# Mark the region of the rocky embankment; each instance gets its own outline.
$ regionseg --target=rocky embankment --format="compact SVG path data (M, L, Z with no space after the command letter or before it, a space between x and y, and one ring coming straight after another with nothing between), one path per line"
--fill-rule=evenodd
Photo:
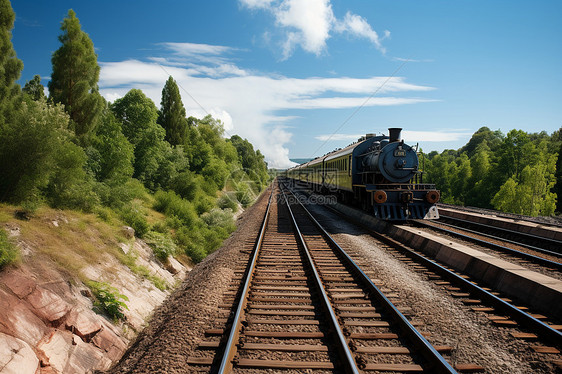
M117 324L93 311L93 297L91 291L73 273L54 261L40 250L41 240L27 240L18 223L13 221L1 225L16 242L21 254L20 264L3 269L0 273L0 373L30 374L47 373L90 373L96 370L106 370L122 356L130 342L145 325L153 310L162 303L172 288L184 278L188 269L172 258L165 266L154 257L151 249L142 241L134 238L130 228L123 229L123 237L128 237L126 243L119 243L119 250L132 256L136 268L142 267L149 276L139 275L109 253L97 254L97 261L77 269L82 278L107 283L129 299L126 303L128 309L122 309L126 319ZM48 222L52 230L63 230L69 220L63 216ZM151 277L164 283L166 288L162 291L149 281Z

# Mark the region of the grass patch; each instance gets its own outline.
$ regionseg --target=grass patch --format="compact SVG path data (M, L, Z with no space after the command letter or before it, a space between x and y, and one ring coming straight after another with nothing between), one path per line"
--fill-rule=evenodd
M139 265L136 262L137 257L130 250L129 254L121 254L119 260L126 266L136 275L144 278L148 280L153 283L155 287L162 291L169 289L167 282L161 278L153 275L150 272L145 266Z
M4 229L0 228L0 269L11 264L18 262L19 258L19 252L14 244L12 243Z

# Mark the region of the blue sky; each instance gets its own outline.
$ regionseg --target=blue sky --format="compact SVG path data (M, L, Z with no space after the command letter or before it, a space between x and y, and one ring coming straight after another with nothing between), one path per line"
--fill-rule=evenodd
M101 68L99 90L110 102L122 96L131 88L140 88L159 106L162 87L170 74L177 80L188 115L201 117L209 113L223 121L227 135L237 134L249 140L264 153L271 167L290 166L289 158L313 157L346 145L364 133L386 133L388 127L402 127L405 141L411 144L419 143L424 151L460 148L481 125L506 132L514 128L532 132L544 130L551 133L562 126L562 1L512 1L324 0L138 1L72 1L12 0L16 18L12 41L18 57L24 61L21 85L38 73L46 86L51 72L51 55L59 46L60 23L71 7L76 12L83 29L93 41Z

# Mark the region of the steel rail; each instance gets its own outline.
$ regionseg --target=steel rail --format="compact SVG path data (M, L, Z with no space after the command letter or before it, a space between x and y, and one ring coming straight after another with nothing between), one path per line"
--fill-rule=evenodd
M359 374L360 372L354 356L349 347L349 345L341 328L334 310L325 289L309 249L296 221L295 217L285 194L281 187L281 190L283 196L299 241L305 253L308 264L314 275L313 280L319 293L323 308L330 316L328 322L335 336L338 343L338 351L343 355L340 357L345 357L343 364L345 371L350 373Z
M436 204L438 208L441 207L448 209L480 214L484 213L487 215L494 215L501 218L504 218L513 220L524 221L545 226L558 227L562 227L562 220L557 220L560 222L539 222L532 217L511 213L506 212L502 212L495 210L483 208L466 206L459 206L440 202Z
M258 256L260 252L269 218L272 196L273 196L274 188L273 188L269 197L268 204L260 230L258 238L254 247L252 257L248 268L244 285L235 315L232 324L227 342L224 349L218 373L223 374L231 373L234 357L237 351L236 346L242 327L242 320L245 314L244 311L248 301L249 290L250 284L253 278Z
M507 239L489 234L484 233L473 230L452 224L443 222L438 222L439 224L447 226L452 228L456 228L461 229L465 231L501 241L516 245L532 250L545 254L550 255L557 257L562 257L562 253L556 252L526 244Z
M533 330L547 340L555 344L559 347L562 347L562 332L556 330L545 323L533 317L529 314L506 302L498 297L456 274L436 262L425 257L415 252L400 242L378 232L350 217L344 215L329 206L323 206L352 223L363 228L372 236L386 244L399 250L407 255L416 259L441 276L468 289L483 300L501 311L509 315L523 325Z
M434 261L420 254L415 252L401 243L383 234L381 234L360 224L355 223L364 227L372 236L388 245L400 250L402 252L417 260L437 274L466 288L477 297L496 308L502 312L507 314L523 325L531 329L558 346L562 346L562 332L558 331L527 313L478 286Z
M328 242L333 246L347 265L357 276L366 287L368 292L380 302L400 329L405 333L429 364L429 369L436 373L458 373L407 319L394 305L372 281L346 252L337 243L322 226L302 203L296 198L297 202L307 214L311 220L320 231ZM293 192L288 190L295 196Z
M527 259L531 260L542 265L543 265L558 269L562 269L562 263L550 260L524 252L480 239L467 235L443 228L423 221L417 220L414 224L421 226L444 232L451 235L458 237L489 248L505 252ZM479 233L473 230L458 227L462 230L473 234L499 239L490 235ZM511 241L500 238L500 240L514 244ZM455 226L442 223L438 223L453 227ZM554 253L557 257L561 254ZM542 250L541 253L545 253Z
M444 220L449 220L455 222L459 222L478 227L489 228L505 234L513 234L520 237L537 242L543 242L550 246L554 246L556 248L562 248L562 242L558 240L536 235L516 231L495 226L471 221L443 215L439 217ZM513 241L496 236L495 237L510 243L515 244L534 250L556 256L560 256L561 252L552 251L548 249L534 246L529 244ZM439 223L455 226L443 222ZM480 234L483 235L489 235L493 237L493 235L487 234Z

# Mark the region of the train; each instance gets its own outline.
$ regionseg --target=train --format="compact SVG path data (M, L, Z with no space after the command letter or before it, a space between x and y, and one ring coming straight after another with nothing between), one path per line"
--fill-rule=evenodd
M423 173L420 169L417 148L404 143L401 137L402 128L389 128L389 135L376 136L370 133L353 144L289 169L285 173L285 177L293 182L304 184L315 192L335 195L341 203L356 205L371 213L377 218L387 221L406 221L414 219L439 219L436 203L440 200L440 192L433 184L423 183Z

